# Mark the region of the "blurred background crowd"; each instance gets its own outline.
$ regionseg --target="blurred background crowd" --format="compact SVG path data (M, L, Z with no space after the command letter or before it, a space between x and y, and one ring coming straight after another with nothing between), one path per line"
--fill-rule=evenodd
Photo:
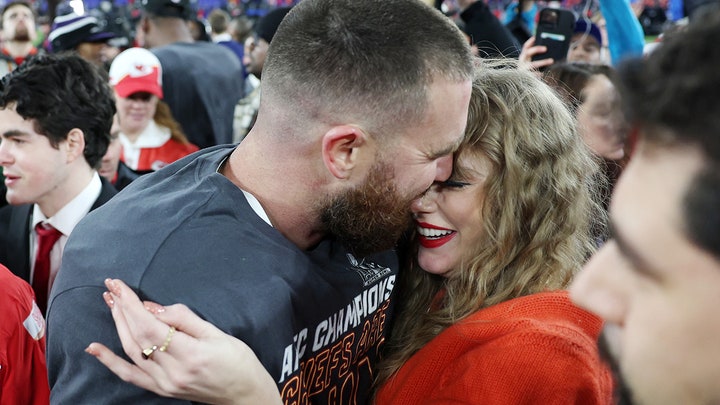
M34 0L29 2L36 11L36 25L37 33L34 40L35 45L48 47L47 37L52 28L53 18L72 13L80 15L90 15L96 17L102 30L114 33L115 37L108 42L108 46L121 48L132 46L135 38L135 29L134 22L140 17L140 1L130 0ZM213 10L222 10L233 20L232 25L240 36L245 32L250 32L251 24L275 8L295 5L300 0L192 0L191 4L196 12L193 23L198 26L198 38L210 41L210 16ZM666 30L670 29L677 24L684 24L684 20L697 8L713 0L632 0L631 4L641 24L648 42L652 42ZM599 23L602 19L598 0L485 0L486 3L498 19L506 24L511 24L519 9L526 14L531 13L532 18L536 18L539 10L544 7L560 7L572 10L579 16L586 16ZM451 17L459 12L458 0L425 0L433 3ZM4 8L11 0L1 0L0 9Z

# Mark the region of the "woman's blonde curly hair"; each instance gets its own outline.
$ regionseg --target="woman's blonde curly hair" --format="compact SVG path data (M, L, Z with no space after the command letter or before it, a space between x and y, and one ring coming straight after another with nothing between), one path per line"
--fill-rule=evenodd
M416 251L412 251L399 283L398 314L391 336L386 345L387 358L381 363L377 381L378 385L386 381L418 350L446 328L480 309L522 296L544 291L563 289L595 249L593 226L604 224L606 215L597 201L599 164L577 133L574 117L554 91L530 72L518 69L513 61L484 61L476 70L465 138L455 158L454 177L463 178L463 167L458 164L458 157L483 157L489 160L492 168L478 197L484 236L473 251L466 252L462 264L443 277L429 274L418 266ZM443 291L441 302L435 298Z

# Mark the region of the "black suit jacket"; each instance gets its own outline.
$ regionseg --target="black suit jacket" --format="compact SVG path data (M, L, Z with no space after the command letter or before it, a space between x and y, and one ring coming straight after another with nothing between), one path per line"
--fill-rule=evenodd
M0 168L0 208L1 208L7 205L6 194L6 187L4 183L4 178L1 172L2 168Z
M30 262L29 258L30 254L29 236L33 204L25 204L16 206L8 205L0 209L0 263L4 265L8 268L17 276L30 283ZM92 206L91 211L101 206L117 193L116 189L106 180L101 176L102 187L100 194Z

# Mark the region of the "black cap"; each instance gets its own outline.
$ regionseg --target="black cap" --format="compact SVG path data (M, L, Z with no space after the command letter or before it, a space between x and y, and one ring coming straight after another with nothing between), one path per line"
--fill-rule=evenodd
M280 7L271 11L261 18L259 19L254 28L255 33L261 38L270 43L281 22L291 9L291 7Z
M194 15L191 5L189 0L141 0L141 6L144 11L158 17L172 17L187 20L191 19Z

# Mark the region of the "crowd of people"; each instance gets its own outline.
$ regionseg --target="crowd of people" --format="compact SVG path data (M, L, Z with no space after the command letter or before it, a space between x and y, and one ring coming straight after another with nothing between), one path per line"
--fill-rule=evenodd
M502 22L482 0L457 0L457 14L442 13L442 3L413 0L306 0L273 10L254 22L233 19L220 8L208 14L208 29L198 28L190 0L144 0L139 5L132 42L123 47L109 46L114 35L95 16L70 13L55 17L44 46L36 43L35 9L23 0L13 0L3 8L0 77L0 312L0 403L293 403L666 404L719 402L716 330L710 311L720 296L720 216L720 123L713 91L720 83L720 52L709 46L720 40L720 8L709 4L647 54L640 25L626 0L601 0L602 19L577 18L566 57L551 60L519 21L538 10L521 2L512 19Z

